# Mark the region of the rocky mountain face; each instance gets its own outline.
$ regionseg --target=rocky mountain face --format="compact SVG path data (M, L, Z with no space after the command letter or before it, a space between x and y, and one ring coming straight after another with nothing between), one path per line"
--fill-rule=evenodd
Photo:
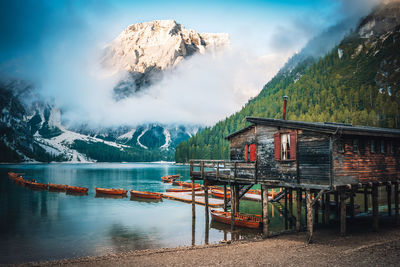
M203 54L208 53L214 53L219 50L229 47L229 38L228 34L220 33L197 33L195 30L187 29L173 20L157 20L155 21L135 24L128 27L105 49L105 54L103 58L103 65L115 72L125 71L128 73L127 77L116 86L114 91L116 99L121 99L127 97L153 83L160 80L163 71L173 68L183 60L197 53Z

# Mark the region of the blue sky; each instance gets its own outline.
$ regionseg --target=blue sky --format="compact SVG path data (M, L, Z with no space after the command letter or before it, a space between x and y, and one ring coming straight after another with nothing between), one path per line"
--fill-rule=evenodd
M0 35L2 39L0 43L0 78L23 78L34 84L42 95L54 99L56 104L63 108L64 114L73 113L73 120L87 116L88 120L101 122L108 121L123 124L157 120L171 124L171 116L178 121L206 124L211 124L240 109L250 98L258 94L264 85L294 53L298 52L311 38L328 28L349 17L353 18L353 25L361 16L366 14L380 0L309 0L305 1L285 0L255 1L188 1L68 0L0 0ZM102 53L102 49L129 25L157 19L173 19L187 28L202 32L224 32L230 35L232 50L229 56L218 62L191 61L198 73L181 73L182 77L192 77L191 80L184 79L170 84L163 82L164 91L178 92L184 101L177 103L173 100L173 106L178 108L168 113L163 112L151 114L153 109L147 111L146 116L134 108L138 103L125 103L126 109L122 109L120 102L113 112L105 112L99 107L113 105L107 97L112 88L104 88L107 83L96 77L94 59ZM222 97L211 104L208 98L204 100L208 108L200 112L205 116L199 119L199 110L189 108L200 106L190 104L191 96L207 87L212 92L219 89ZM168 96L164 100L159 98L155 102L148 98L138 100L172 106L171 100ZM204 72L205 66L213 67L214 73ZM217 75L226 77L224 85ZM207 84L202 84L203 79L207 77ZM175 90L180 87L185 90ZM85 99L92 99L91 103Z

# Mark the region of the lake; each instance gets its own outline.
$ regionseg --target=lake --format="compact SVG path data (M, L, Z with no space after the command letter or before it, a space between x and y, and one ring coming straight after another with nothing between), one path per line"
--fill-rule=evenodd
M230 239L230 226L209 220L210 224L206 226L204 206L196 205L196 220L192 223L192 205L176 201L164 199L158 202L135 199L125 198L120 199L96 197L94 187L119 188L158 192L164 192L173 185L160 182L160 176L180 173L184 180L189 180L189 167L165 163L115 163L69 164L38 164L0 165L0 264L9 263L16 263L100 255L135 250L197 245L208 243L217 243L225 238ZM84 196L69 195L65 193L33 190L16 184L8 178L7 171L22 172L25 179L34 179L43 183L57 183L88 187L90 192ZM253 201L240 201L240 211L253 214L261 214L261 203ZM272 215L271 226L273 230L282 227L283 220L277 207L271 211ZM242 239L260 237L261 231L246 229L237 229L237 233Z

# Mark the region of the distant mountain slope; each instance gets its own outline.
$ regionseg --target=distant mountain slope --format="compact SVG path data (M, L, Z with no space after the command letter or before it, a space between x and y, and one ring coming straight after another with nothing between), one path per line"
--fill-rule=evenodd
M50 104L38 101L28 104L23 100L35 98L32 87L21 82L13 82L0 85L0 162L23 162L36 161L40 162L63 161L75 162L114 161L158 161L162 160L173 161L175 148L178 143L188 139L198 131L198 127L190 127L171 125L152 124L133 127L103 128L96 130L84 127L68 129L61 124L61 111Z
M292 60L269 82L265 86L258 96L248 102L242 110L219 122L213 127L207 128L185 142L178 145L175 157L177 162L183 162L193 158L218 159L228 158L228 144L223 137L246 126L245 116L256 116L274 118L281 118L282 95L289 95L287 118L292 120L313 121L328 121L385 127L391 127L400 128L400 5L399 1L378 7L358 25L357 30L348 34L339 45L334 48L326 55L318 60L300 55L295 56L296 60Z

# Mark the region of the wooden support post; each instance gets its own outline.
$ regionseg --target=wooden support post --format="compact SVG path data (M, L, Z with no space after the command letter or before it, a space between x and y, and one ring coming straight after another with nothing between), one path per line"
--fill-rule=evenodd
M230 188L231 210L231 238L233 241L233 233L235 228L234 221L235 212L237 212L234 210L235 206L234 200L235 202L234 194L235 186L232 185L234 184L230 184Z
M262 185L262 195L263 203L262 201L263 219L263 233L264 237L269 237L269 205L268 192L268 188L266 185Z
M306 199L307 211L307 227L308 231L307 236L307 243L311 243L312 242L313 234L313 215L311 203L312 203L312 197L310 189L307 189Z
M289 217L290 229L293 229L293 191L291 187L289 190Z
M226 213L227 209L227 186L225 183L224 188L224 210Z
M306 227L308 224L307 205L307 191L304 191L304 200L305 198L304 204L304 208L305 212L304 213L305 219L304 217L305 225Z
M325 208L324 206L325 210L324 214L325 220L325 224L329 224L330 220L330 195L331 194L327 193L325 195Z
M339 198L338 191L335 191L334 194L335 207L336 219L338 222L339 218L340 211Z
M400 221L399 214L399 186L397 182L394 185L394 191L395 211L395 221L396 225L399 225Z
M196 225L196 221L195 217L192 217L192 246L195 246L195 233Z
M350 215L351 219L354 219L354 191L352 190L350 190L350 206L349 204L350 208L349 206L350 210Z
M377 184L373 184L372 189L372 201L373 219L373 229L374 231L378 231L379 229L379 215L378 196L378 186Z
M297 189L296 200L297 201L296 208L297 209L296 214L296 230L299 231L301 230L301 215L302 197L302 191L301 189Z
M343 237L346 233L346 193L344 188L340 193L340 233Z
M285 192L284 201L284 218L285 226L285 230L288 230L288 192L287 188L284 188L284 194Z
M239 187L237 184L235 187L235 192L234 190L235 194L234 196L235 198L235 213L239 213L240 211L240 206L239 191Z
M204 190L205 206L205 216L206 222L208 225L209 219L209 204L208 189L208 185L207 180L204 180Z
M319 203L317 199L316 199L318 194L316 191L314 194L315 203L314 210L314 223L317 224L319 223Z
M196 217L195 212L196 214L195 209L195 181L193 177L192 180L192 218L194 219Z
M388 211L388 215L391 216L392 214L392 205L391 198L392 188L391 184L387 184L386 188L387 194L387 199Z
M364 212L367 213L368 211L368 187L369 186L365 185L364 190Z

